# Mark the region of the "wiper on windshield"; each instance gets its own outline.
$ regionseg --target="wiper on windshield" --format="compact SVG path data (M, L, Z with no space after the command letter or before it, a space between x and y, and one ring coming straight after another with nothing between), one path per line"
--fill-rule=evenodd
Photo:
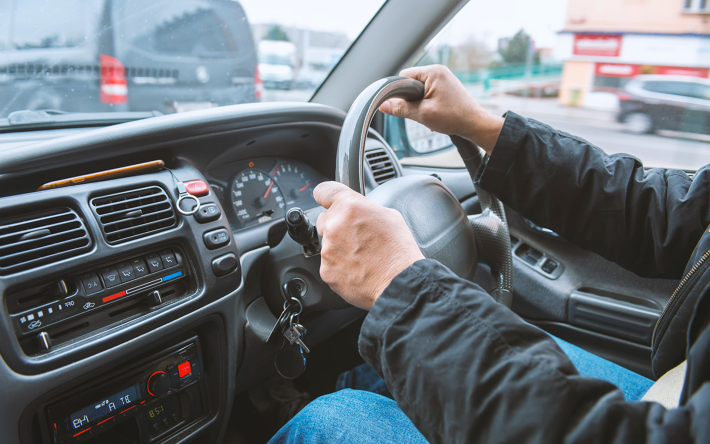
M115 112L83 113L73 113L49 109L41 110L23 110L10 113L7 118L0 119L0 133L12 132L28 130L81 127L98 126L105 126L164 115L160 111L137 112Z

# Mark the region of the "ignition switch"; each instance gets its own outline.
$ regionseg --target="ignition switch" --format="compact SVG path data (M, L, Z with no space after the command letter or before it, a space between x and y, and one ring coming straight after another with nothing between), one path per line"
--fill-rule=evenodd
M293 297L294 298L301 300L304 298L307 292L307 286L306 282L302 279L298 277L294 277L287 282L283 285L283 291L286 301Z

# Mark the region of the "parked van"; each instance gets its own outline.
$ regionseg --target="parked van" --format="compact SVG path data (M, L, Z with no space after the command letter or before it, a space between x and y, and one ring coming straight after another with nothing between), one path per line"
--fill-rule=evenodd
M12 111L30 109L53 109L71 112L130 111L158 111L166 113L207 107L257 101L258 97L257 57L249 24L240 3L229 0L178 0L156 3L139 0L65 0L60 2L39 0L9 0L0 3L0 116L6 116Z

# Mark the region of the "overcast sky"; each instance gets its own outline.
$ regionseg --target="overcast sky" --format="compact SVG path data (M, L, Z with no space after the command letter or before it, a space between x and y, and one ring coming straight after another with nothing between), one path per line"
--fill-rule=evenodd
M445 42L455 44L473 36L478 40L484 40L491 49L495 48L499 37L513 36L521 27L532 35L538 47L548 47L554 45L555 33L563 28L567 0L471 0L459 13L446 29L437 37L437 43ZM252 24L273 22L295 27L327 31L340 31L346 33L350 39L356 38L382 4L383 0L239 0L246 12L249 20Z

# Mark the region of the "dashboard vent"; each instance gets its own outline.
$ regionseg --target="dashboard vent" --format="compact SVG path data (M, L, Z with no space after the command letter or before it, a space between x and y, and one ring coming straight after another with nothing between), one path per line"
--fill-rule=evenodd
M163 189L155 185L91 199L91 205L98 219L106 241L110 244L116 244L139 238L174 227L177 221L172 202Z
M367 161L374 176L375 181L379 185L387 181L396 177L395 169L392 160L384 149L378 148L366 152L365 155Z
M56 208L51 210L21 215L0 220L0 276L34 268L78 255L90 249L92 244L83 220L71 208Z

